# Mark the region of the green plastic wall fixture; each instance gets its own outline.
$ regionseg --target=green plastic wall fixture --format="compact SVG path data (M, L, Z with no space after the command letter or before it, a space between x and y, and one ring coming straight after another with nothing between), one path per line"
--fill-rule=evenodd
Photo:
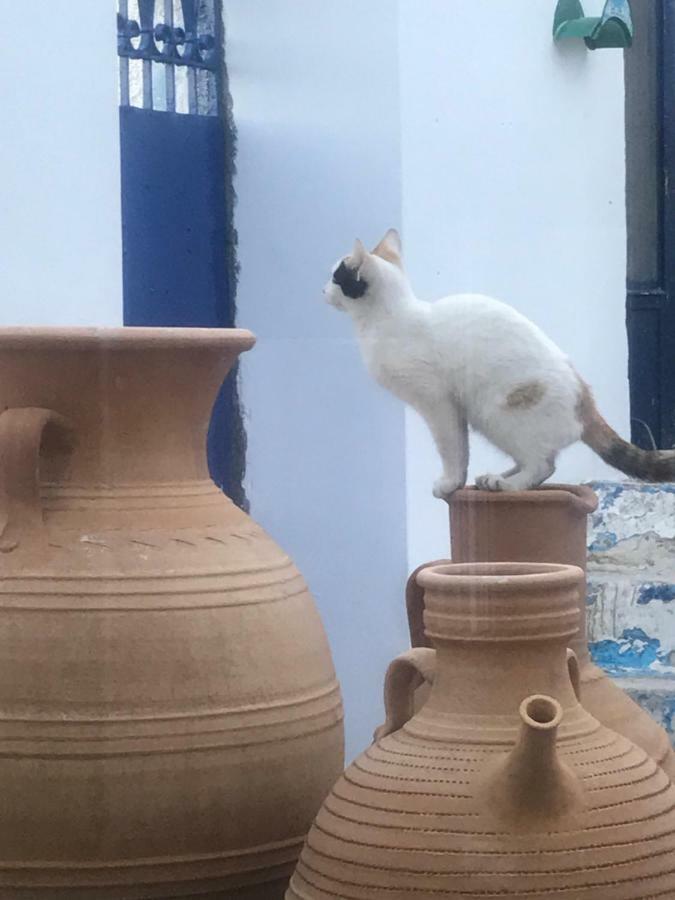
M631 46L633 37L633 25L629 0L607 0L601 16L597 17L586 17L580 0L558 0L554 19L553 32L554 40L569 38L583 38L588 48L592 50L603 48L625 48Z

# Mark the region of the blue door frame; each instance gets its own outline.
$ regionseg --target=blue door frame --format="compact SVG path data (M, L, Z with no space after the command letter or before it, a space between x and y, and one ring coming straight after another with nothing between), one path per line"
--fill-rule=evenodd
M633 441L646 448L670 448L675 446L675 0L651 0L632 4L635 27L635 42L625 53L626 76L627 218L628 234L627 321L629 348L629 375Z
M120 111L124 325L207 327L232 327L235 323L235 236L232 223L232 183L234 135L224 102L227 95L223 50L222 11L219 0L163 0L139 0L139 23L127 17L128 4L121 0L118 18L118 51L120 56L121 98ZM223 385L214 409L208 443L209 465L213 479L239 506L247 505L243 489L245 438L239 406L236 369ZM131 106L130 59L142 68L142 106ZM176 74L186 74L186 112L177 112ZM158 73L163 90L162 109L156 109ZM175 22L176 9L182 16L182 22Z

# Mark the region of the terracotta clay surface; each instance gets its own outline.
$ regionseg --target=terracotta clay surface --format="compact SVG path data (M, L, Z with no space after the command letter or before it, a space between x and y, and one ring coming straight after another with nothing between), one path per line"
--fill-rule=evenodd
M376 742L348 768L325 802L310 833L288 891L286 900L423 900L497 898L525 900L671 900L675 895L675 785L646 752L598 722L578 703L575 658L566 645L577 629L583 574L577 567L507 563L434 566L417 576L426 594L425 632L436 649L416 648L391 664L384 684L387 719ZM420 678L432 676L433 684L427 704L411 718L412 692Z
M262 899L281 898L312 819L343 765L341 699L324 633L315 605L291 560L210 482L204 442L216 391L239 353L253 346L251 333L235 330L129 328L109 330L0 330L0 525L0 896L5 900L131 900L178 897Z
M575 485L547 485L534 491L498 493L466 489L457 492L450 502L452 558L454 562L495 561L518 561L549 562L575 565L585 570L587 557L587 516L597 508L597 497L589 487ZM671 776L675 779L675 754L667 734L660 726L592 662L586 638L585 602L580 602L579 633L570 640L570 646L578 656L584 707L605 724L647 750ZM408 583L406 601L413 647L425 644L422 621L423 594L414 572Z

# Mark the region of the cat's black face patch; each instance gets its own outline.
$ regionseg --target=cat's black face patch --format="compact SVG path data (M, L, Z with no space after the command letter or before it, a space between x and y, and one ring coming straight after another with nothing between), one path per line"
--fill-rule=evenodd
M348 268L343 260L333 274L332 281L339 286L346 297L353 299L359 299L364 295L368 288L368 284L365 280L357 278L357 274L356 270Z

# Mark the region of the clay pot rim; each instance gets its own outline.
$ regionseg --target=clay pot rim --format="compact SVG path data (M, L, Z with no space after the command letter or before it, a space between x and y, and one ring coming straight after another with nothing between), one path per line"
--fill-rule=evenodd
M140 326L106 327L17 326L13 327L0 327L0 349L25 349L40 348L76 350L122 350L145 349L165 350L179 348L189 349L194 348L244 351L251 349L257 340L249 330L236 328L148 327Z
M481 490L474 485L468 486L455 492L450 499L450 505L457 504L470 504L485 503L500 504L509 503L547 505L563 504L572 506L580 513L587 515L595 511L598 506L598 498L592 488L586 485L564 484L551 483L542 485L535 489L526 491L496 492Z
M584 577L583 570L575 566L551 563L521 562L475 562L473 563L450 563L423 567L417 576L417 583L423 588L451 594L468 594L487 590L491 593L511 593L515 594L541 590L544 586L549 589L554 588L567 588L576 589Z

